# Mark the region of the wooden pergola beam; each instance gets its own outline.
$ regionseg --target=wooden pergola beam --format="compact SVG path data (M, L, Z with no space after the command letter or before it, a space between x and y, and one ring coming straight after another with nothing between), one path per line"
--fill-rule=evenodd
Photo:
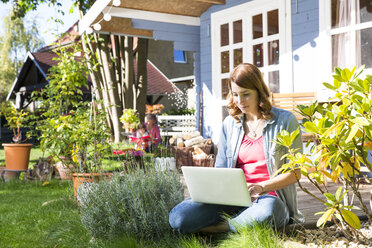
M121 35L126 35L144 37L152 38L153 36L153 31L151 30L137 29L132 27L132 20L127 18L111 17L113 18L109 21L111 22L102 21L100 22L101 26L101 30L97 32L105 33L109 33ZM99 20L97 18L96 22Z
M200 2L214 4L221 4L219 5L225 4L226 1L224 0L197 0L195 1Z

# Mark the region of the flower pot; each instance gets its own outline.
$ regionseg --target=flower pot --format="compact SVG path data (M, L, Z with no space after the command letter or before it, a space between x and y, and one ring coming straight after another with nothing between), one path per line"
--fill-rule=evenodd
M77 191L80 185L84 183L91 182L98 182L103 179L105 179L110 180L110 179L113 174L114 173L110 173L106 172L108 173L74 173L70 174L72 175L74 190L74 194L76 198L77 196Z
M71 173L75 171L74 166L72 165L67 165L60 161L61 162L58 162L53 165L57 170L59 174L61 180L71 180L72 178Z
M32 145L33 144L19 144L14 143L10 144L2 144L4 148L5 154L5 159L6 169L9 170L15 170L19 171L28 169L29 160L30 156L30 152Z
M172 171L176 170L176 162L174 157L165 157L167 158L161 157L156 157L154 162L155 166L155 168L157 171L161 171L172 170Z

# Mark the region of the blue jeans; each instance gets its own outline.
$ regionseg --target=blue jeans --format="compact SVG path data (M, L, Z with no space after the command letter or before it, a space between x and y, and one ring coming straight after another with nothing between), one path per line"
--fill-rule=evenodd
M250 226L256 223L267 223L278 228L286 225L289 221L289 212L287 206L277 197L269 195L264 195L255 200L250 207L243 207L200 203L191 201L191 198L185 200L174 207L171 211L169 217L169 222L172 228L183 234L192 233L197 231L205 227L212 226L224 221L224 214L229 215L228 223L231 231L236 231L237 228L246 226Z

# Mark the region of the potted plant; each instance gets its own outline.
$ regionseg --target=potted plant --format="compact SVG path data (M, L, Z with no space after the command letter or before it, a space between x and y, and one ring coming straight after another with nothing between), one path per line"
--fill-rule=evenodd
M127 132L133 132L134 130L140 123L139 117L137 111L133 109L129 108L125 109L124 110L122 116L121 115L120 120L123 124L126 131Z
M49 152L58 163L56 165L63 168L69 172L70 176L75 176L70 173L87 173L91 176L94 173L101 173L102 155L108 147L108 141L110 134L105 121L105 112L96 108L97 104L93 94L91 102L83 101L83 91L88 89L88 69L85 61L81 58L76 59L74 56L78 48L74 47L75 50L66 50L62 48L55 51L58 55L57 60L59 60L58 64L49 69L50 73L48 77L49 83L42 91L35 92L34 99L40 102L43 110L42 119L38 124L37 129L40 133L40 145L43 150ZM74 175L82 178L83 175Z
M27 113L22 109L18 110L9 102L5 102L1 104L0 110L0 114L4 116L7 121L8 125L13 131L13 143L2 144L4 148L5 154L5 158L6 170L11 170L18 171L27 170L29 161L31 146L32 148L32 144L22 144L22 136L21 127L25 124Z

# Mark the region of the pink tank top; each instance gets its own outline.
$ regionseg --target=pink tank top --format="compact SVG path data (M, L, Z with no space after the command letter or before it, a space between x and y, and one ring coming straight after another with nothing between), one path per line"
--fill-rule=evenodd
M256 183L268 180L270 179L265 158L264 151L263 140L262 136L255 140L251 138L244 134L243 140L239 149L237 161L237 168L243 169L247 183ZM276 192L271 190L268 194L275 196L277 196Z

